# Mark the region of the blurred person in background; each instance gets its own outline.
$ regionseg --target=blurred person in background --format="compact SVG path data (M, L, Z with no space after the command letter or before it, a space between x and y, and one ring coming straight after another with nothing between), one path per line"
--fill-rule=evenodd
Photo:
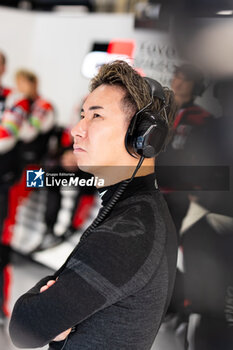
M7 60L5 55L4 53L0 51L0 119L1 121L1 116L5 108L5 103L7 96L11 93L11 89L4 87L2 83L2 78L4 74L5 73Z
M195 103L195 98L202 96L205 89L204 80L204 76L202 72L196 67L188 63L186 63L179 66L176 66L173 75L171 82L171 87L174 92L176 102L179 110L178 115L180 112L180 110L191 107L196 107L195 109L193 108L192 110L199 114L206 112L206 111Z
M174 93L178 109L175 119L170 143L166 146L166 152L162 152L157 159L157 173L158 183L167 203L177 230L179 240L181 245L180 231L182 222L186 215L190 205L190 200L191 188L180 190L185 182L185 167L199 165L203 165L204 160L200 158L199 145L203 130L206 130L213 120L211 114L203 108L195 103L196 97L201 97L205 90L204 79L204 74L196 67L188 63L185 63L175 67L174 75L171 81L171 87ZM178 267L176 278L176 284L169 311L174 310L184 302L183 275ZM180 322L187 321L188 308L183 308L181 314L181 321L176 322L178 327ZM193 171L193 177L191 186L195 184L195 171Z
M198 191L193 199L203 212L202 217L185 231L183 242L185 271L185 288L186 296L190 301L189 307L191 312L197 312L202 316L196 328L194 340L195 350L233 350L233 188L233 140L232 136L233 128L233 78L229 77L216 82L213 90L214 96L220 103L222 110L222 116L214 120L208 127L204 129L197 150L205 163L216 167L218 173L222 166L229 171L228 188L224 191L219 190L213 191Z
M222 109L222 113L220 117L214 119L210 125L203 129L199 144L197 150L200 155L199 157L203 159L201 163L211 164L217 166L225 166L229 167L230 173L230 179L232 182L233 148L233 140L232 136L233 126L233 77L220 79L213 85L213 95L218 101ZM199 198L199 202L213 212L217 212L224 215L233 216L233 195L231 191L217 191L207 192L206 195L200 193Z
M174 92L176 102L178 107L178 111L175 119L171 141L166 148L166 152L162 152L158 158L157 163L157 175L160 186L163 191L176 227L178 233L180 229L182 221L186 214L189 204L188 192L176 191L176 185L173 180L174 172L179 170L178 166L201 165L198 153L196 149L198 145L202 129L211 122L213 118L210 113L200 106L195 103L195 99L203 94L205 89L203 73L197 68L190 64L182 64L181 66L177 66L175 70L174 75L171 81L171 87ZM166 166L172 166L171 171L167 171ZM178 177L182 179L182 174L178 173Z
M40 96L38 89L38 77L32 72L24 69L18 71L16 74L16 83L17 89L27 101L29 109L28 114L28 118L25 118L22 122L19 134L19 139L21 140L20 147L20 151L22 163L27 164L40 164L43 158L48 152L48 144L50 136L52 135L56 120L54 107L52 105L48 100Z
M0 153L2 154L6 153L20 141L20 161L22 168L24 163L31 163L39 161L42 156L46 151L47 139L50 132L55 124L55 116L54 109L50 102L41 97L40 96L38 90L38 78L34 73L27 70L19 70L15 77L17 90L13 92L9 95L5 104L5 109L1 119L0 129L1 133L0 142Z
M24 168L27 163L34 164L38 163L46 152L48 136L54 125L54 111L52 105L48 102L40 97L38 91L38 80L35 74L26 70L21 70L16 73L16 80L17 90L8 95L4 107L0 122L0 177L1 219L0 231L2 255L1 256L1 271L3 271L0 282L0 288L4 291L0 294L5 295L9 285L10 275L4 276L5 267L9 261L10 242L11 243L16 211L18 204L18 199L26 198L30 191L25 191L25 181L19 182ZM1 314L3 320L9 314L3 296L1 296Z
M5 244L6 239L2 235L4 220L7 214L7 208L6 204L8 195L8 187L12 184L14 176L14 170L15 166L13 162L14 159L13 152L10 154L4 155L4 152L1 152L1 145L0 148L0 325L3 325L5 321L6 315L8 315L7 304L8 295L9 279L9 269L8 265L9 261L9 249L8 244ZM2 83L2 78L5 72L6 68L7 59L4 53L0 50L0 138L4 138L5 130L1 126L1 121L2 115L5 109L5 104L7 97L11 93L11 89L4 87ZM6 167L6 161L11 157L11 162L8 162Z
M225 189L188 191L190 203L187 215L183 223L180 237L179 260L175 286L169 310L177 318L174 324L177 331L183 324L188 328L190 315L199 314L200 318L194 330L193 339L194 350L229 350L233 348L233 272L233 205L232 178L233 156L232 152L233 146L232 136L233 126L233 102L232 98L233 88L233 79L229 78L218 82L214 86L214 97L217 98L222 108L222 116L214 119L202 126L195 139L195 164L209 166L210 180L222 178L222 184ZM184 334L187 350L187 334ZM196 167L196 176L199 171Z

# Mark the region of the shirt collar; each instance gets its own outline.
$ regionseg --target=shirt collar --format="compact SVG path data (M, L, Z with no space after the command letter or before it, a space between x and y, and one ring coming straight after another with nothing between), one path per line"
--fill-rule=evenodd
M136 177L128 184L124 192L120 198L120 200L121 200L134 195L136 191L137 192L151 191L157 191L158 189L155 173L154 173L144 176ZM102 205L105 206L123 181L120 182L109 186L107 186L97 189L100 197L102 201Z

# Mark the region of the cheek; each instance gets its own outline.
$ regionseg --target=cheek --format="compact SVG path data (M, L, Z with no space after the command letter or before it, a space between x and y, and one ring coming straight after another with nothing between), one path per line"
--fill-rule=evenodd
M115 157L113 156L119 157L125 151L127 152L125 148L124 142L127 129L127 128L124 124L124 126L117 125L114 127L108 128L96 131L92 133L92 137L90 132L89 136L92 150L93 150L93 156L95 153L95 157L102 158Z
M122 151L125 147L124 145L125 137L127 130L127 126L126 125L120 126L119 126L114 129L113 128L112 134L109 138L109 142L114 146L114 144L116 148L117 147Z

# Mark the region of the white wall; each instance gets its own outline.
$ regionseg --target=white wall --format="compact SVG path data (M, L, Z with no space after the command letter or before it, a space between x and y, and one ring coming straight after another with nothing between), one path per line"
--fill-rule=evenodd
M168 85L172 72L172 68L176 58L176 54L169 42L166 34L134 29L134 20L133 15L111 14L88 14L62 15L58 13L36 13L0 8L0 48L5 51L9 59L8 72L5 77L4 82L12 86L14 82L13 76L15 71L23 66L36 72L40 79L40 92L53 102L57 109L60 124L65 124L69 122L72 108L87 93L89 81L81 75L81 68L84 56L89 52L94 41L100 41L107 42L113 39L136 39L136 64L143 68L146 74L158 79L164 84Z

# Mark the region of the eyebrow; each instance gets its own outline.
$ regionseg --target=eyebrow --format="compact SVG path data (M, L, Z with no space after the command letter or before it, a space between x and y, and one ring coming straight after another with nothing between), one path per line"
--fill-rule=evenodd
M102 109L105 109L101 106L91 106L91 108L90 106L88 110ZM84 110L82 107L81 112L84 112Z

